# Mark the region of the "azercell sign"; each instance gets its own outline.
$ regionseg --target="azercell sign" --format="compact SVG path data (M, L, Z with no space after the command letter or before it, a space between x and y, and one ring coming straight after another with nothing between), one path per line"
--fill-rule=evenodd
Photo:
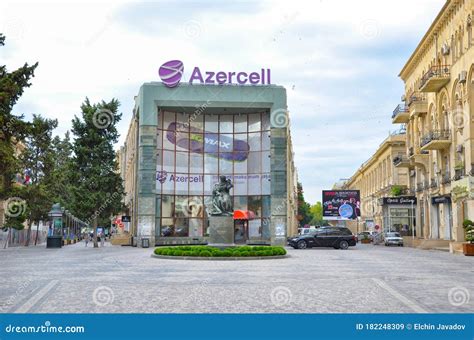
M242 85L246 84L255 85L267 85L271 84L271 69L262 69L258 72L227 72L221 71L215 72L211 71L201 72L200 67L194 67L194 68L189 79L190 84L196 83L207 84L217 84L221 85L226 84L237 84ZM180 83L184 70L184 66L182 62L178 60L171 60L162 65L159 70L159 75L161 79L166 86L171 88L175 87Z

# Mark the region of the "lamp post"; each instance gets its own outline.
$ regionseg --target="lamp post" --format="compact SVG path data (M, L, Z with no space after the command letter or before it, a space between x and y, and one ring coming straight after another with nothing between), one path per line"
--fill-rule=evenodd
M50 219L50 226L51 230L47 238L47 248L62 248L62 237L63 221L62 216L63 218L63 212L58 202L57 204L53 204L51 211L47 214Z

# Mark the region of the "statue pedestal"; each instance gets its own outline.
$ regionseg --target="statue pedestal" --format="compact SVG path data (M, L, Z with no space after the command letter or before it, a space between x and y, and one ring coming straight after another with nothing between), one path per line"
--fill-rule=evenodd
M214 246L230 246L234 245L234 221L232 216L209 216L209 245Z

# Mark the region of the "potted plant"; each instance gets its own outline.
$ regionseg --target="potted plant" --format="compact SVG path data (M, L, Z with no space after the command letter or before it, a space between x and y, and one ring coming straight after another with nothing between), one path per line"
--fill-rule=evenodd
M471 220L465 219L463 222L463 226L465 230L465 240L469 243L464 243L463 246L463 252L465 256L474 256L474 224Z
M367 234L364 234L362 239L361 242L361 243L365 244L369 244L371 241L371 240L368 236Z

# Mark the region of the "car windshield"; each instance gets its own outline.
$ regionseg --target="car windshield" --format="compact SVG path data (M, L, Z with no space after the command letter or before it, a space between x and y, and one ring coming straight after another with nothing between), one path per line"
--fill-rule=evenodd
M388 234L387 232L387 237L400 237L400 234L397 232L389 232Z

